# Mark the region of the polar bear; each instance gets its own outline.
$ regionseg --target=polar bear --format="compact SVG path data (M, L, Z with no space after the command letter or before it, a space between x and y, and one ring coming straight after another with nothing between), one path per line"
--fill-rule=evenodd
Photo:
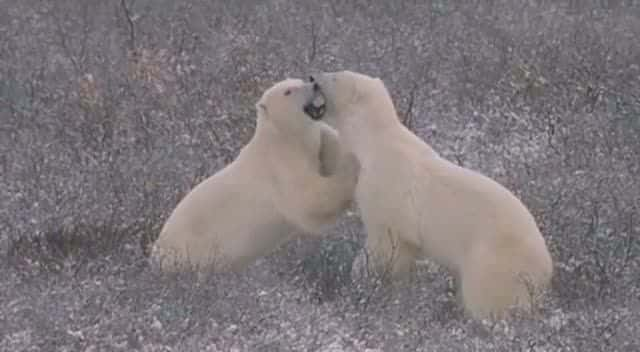
M238 271L246 267L259 257L264 256L291 238L294 233L319 234L325 226L335 223L338 217L351 203L359 171L358 161L352 154L344 153L337 132L325 123L307 119L302 109L308 101L321 98L314 86L299 79L289 78L277 83L265 91L256 105L257 121L254 134L233 162L199 184L184 197L170 215L152 248L151 257L153 264L168 272L175 272L190 266L200 272Z
M361 169L354 197L367 231L365 268L370 271L387 274L387 278L405 277L414 267L416 261L429 258L450 270L454 275L458 289L458 297L468 314L477 319L505 317L512 307L531 308L534 299L548 287L552 274L552 260L546 244L531 213L515 195L495 181L479 173L456 165L446 160L401 123L387 88L380 79L349 71L315 74L309 80L318 85L325 99L319 102L309 102L310 119L324 121L337 129L346 148L355 154L360 164ZM362 252L356 261L364 261Z

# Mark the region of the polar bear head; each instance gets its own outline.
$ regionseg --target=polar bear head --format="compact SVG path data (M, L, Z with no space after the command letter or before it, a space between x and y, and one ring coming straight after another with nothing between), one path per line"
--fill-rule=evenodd
M300 79L288 78L277 83L267 89L257 103L256 107L258 114L258 118L268 122L285 134L296 135L304 134L314 122L304 116L305 112L312 116L316 116L324 114L324 97L319 91L318 85L312 82L306 82Z
M388 120L388 116L396 116L394 106L387 88L381 79L350 71L343 71L314 74L309 77L309 83L314 85L322 98L309 101L304 110L312 120L322 120L340 130L345 123L360 125L360 121L352 120L366 118L368 124L375 124L376 116L382 117L382 121Z

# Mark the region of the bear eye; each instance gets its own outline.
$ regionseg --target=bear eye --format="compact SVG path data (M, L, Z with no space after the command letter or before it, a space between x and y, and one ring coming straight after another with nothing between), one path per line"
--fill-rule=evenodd
M291 90L289 89L288 89L284 92L284 96L287 96L291 94Z

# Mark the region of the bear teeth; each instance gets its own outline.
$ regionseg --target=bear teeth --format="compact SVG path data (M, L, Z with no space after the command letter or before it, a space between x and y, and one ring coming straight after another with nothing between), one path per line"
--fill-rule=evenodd
M315 108L324 108L325 103L325 99L323 95L322 94L318 94L313 100L312 102Z
M304 112L313 119L316 120L320 119L323 115L325 111L325 106L323 105L319 107L314 106L313 103L308 103L304 108Z
M326 100L324 96L321 92L315 92L313 97L304 107L304 112L314 120L318 120L322 118L325 112L326 108Z

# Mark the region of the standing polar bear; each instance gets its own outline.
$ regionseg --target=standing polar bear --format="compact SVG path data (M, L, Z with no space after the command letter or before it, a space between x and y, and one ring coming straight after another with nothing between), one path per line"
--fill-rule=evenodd
M313 85L298 79L286 79L267 89L256 105L258 118L254 135L234 161L198 185L181 200L164 225L152 249L151 261L165 271L178 271L186 266L200 270L215 271L240 270L292 238L295 231L313 234L320 232L324 226L335 223L338 216L350 205L357 180L359 165L354 155L343 153L336 131L323 122L312 121L306 117L303 108L310 101L322 98Z
M510 307L530 307L536 293L548 287L552 274L552 260L545 242L530 212L511 192L493 180L469 169L460 167L442 158L428 145L404 126L398 117L388 90L380 79L349 71L313 75L310 80L318 85L326 100L325 104L309 103L317 113L307 114L314 120L323 120L337 129L346 148L353 152L359 161L361 169L355 195L367 232L368 269L394 277L403 276L412 269L416 259L431 258L451 271L456 279L458 290L458 297L468 313L475 318L504 317ZM362 253L357 261L364 261Z

